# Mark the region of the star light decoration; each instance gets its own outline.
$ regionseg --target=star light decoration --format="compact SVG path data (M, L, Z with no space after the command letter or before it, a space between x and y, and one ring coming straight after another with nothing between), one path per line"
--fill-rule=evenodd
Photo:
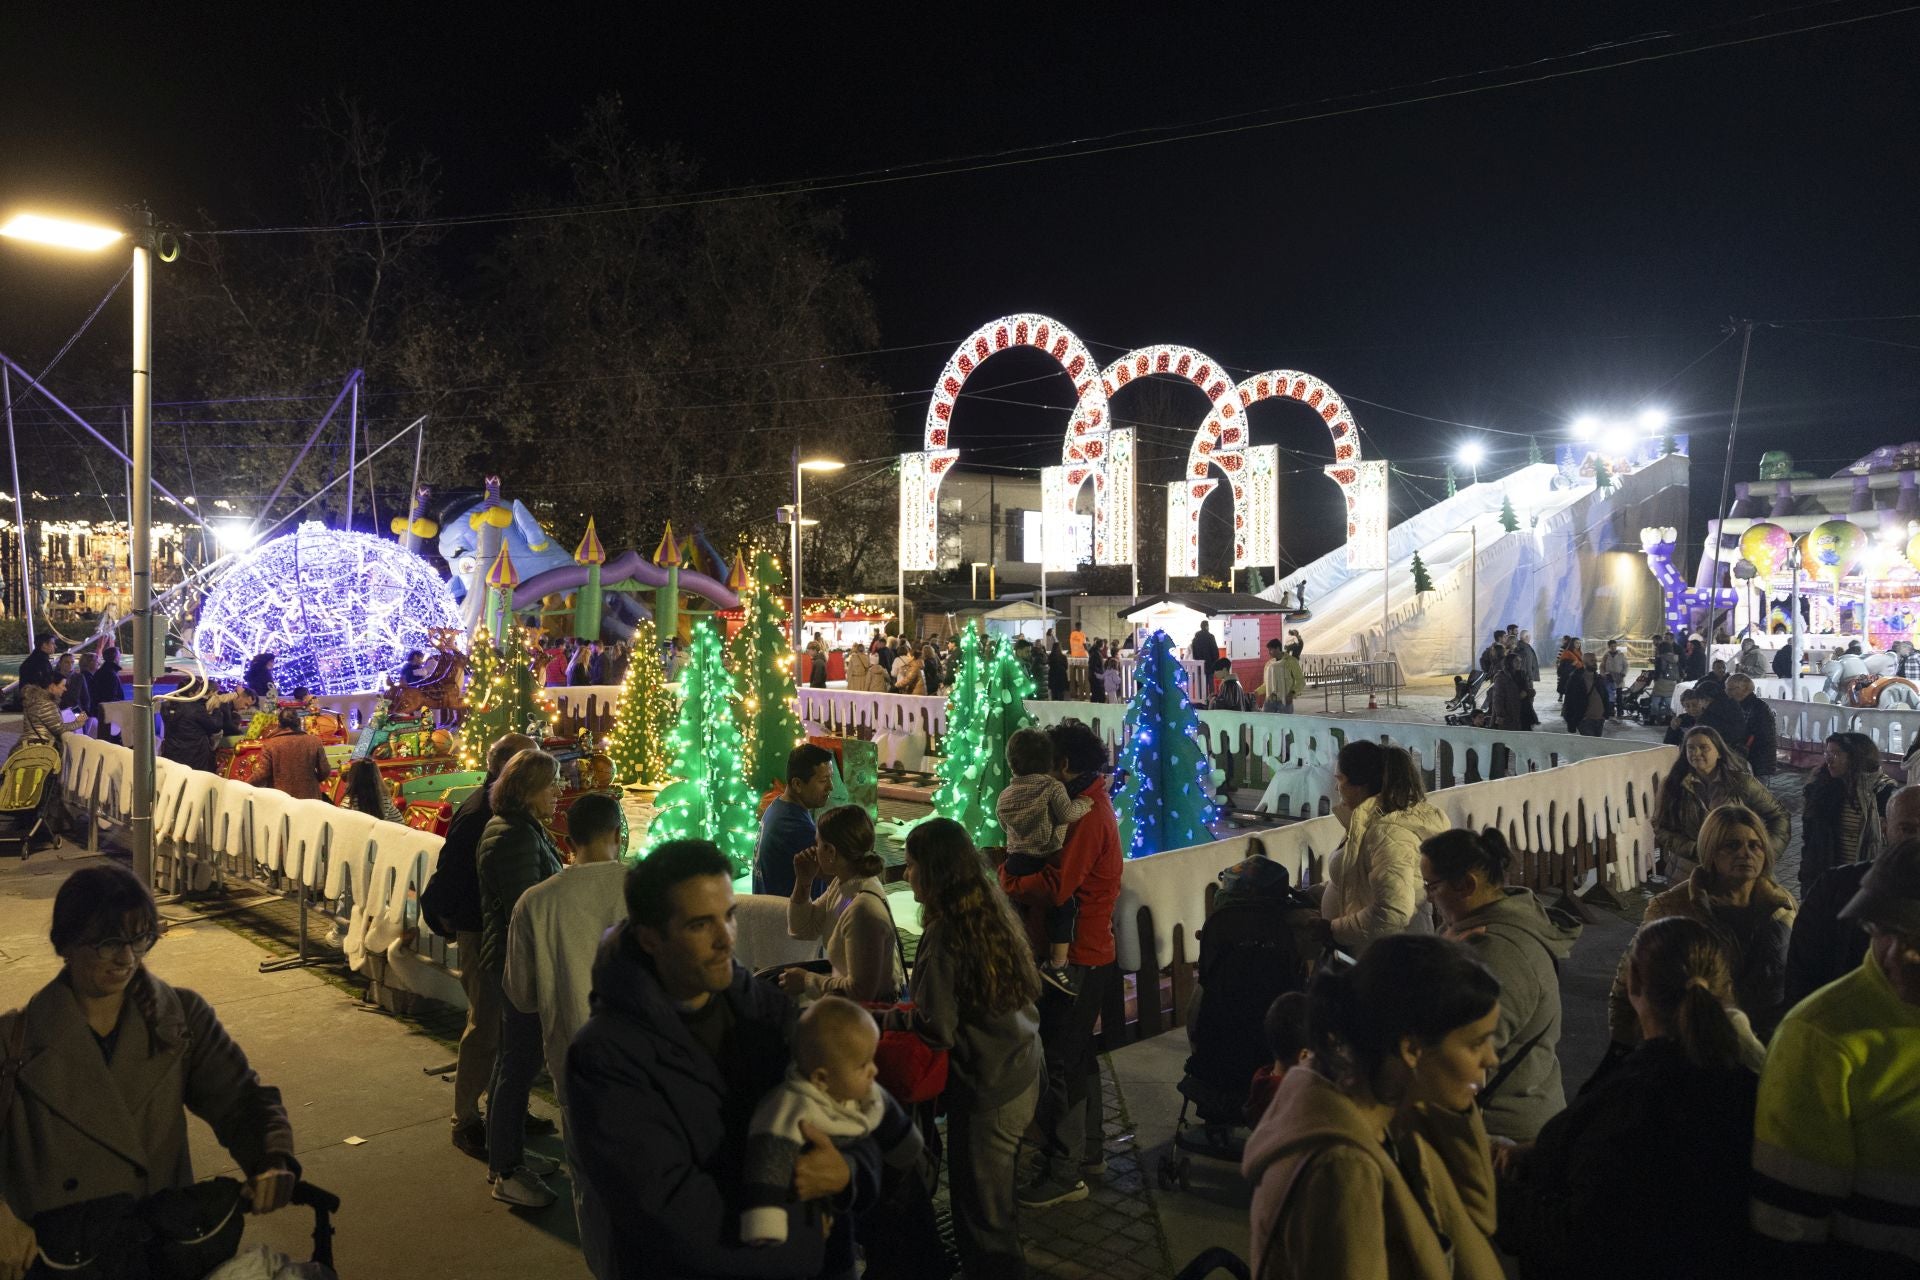
M411 650L432 651L431 633L437 628L465 629L449 587L420 556L375 535L332 530L318 522L309 522L248 552L219 580L203 605L192 646L206 673L215 679L238 679L253 656L267 651L277 654L275 676L281 688L305 687L322 697L383 690Z
M1128 775L1115 804L1129 859L1208 842L1214 838L1210 828L1218 814L1212 802L1213 769L1201 743L1202 730L1185 688L1186 673L1173 656L1172 642L1164 631L1154 631L1141 649L1134 668L1135 692L1125 716L1119 764Z

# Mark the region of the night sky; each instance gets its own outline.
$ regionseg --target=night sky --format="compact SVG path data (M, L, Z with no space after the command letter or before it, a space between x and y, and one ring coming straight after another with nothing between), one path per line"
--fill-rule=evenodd
M1718 490L1740 340L1720 344L1730 316L1756 320L1734 479L1750 478L1760 450L1784 448L1822 475L1878 445L1920 437L1919 15L1886 3L1738 4L1550 6L1584 11L1502 23L1490 7L1403 19L1383 6L1302 20L1281 7L1167 6L1115 16L1065 6L699 7L708 18L658 8L620 25L578 10L337 6L295 23L258 6L212 18L157 5L9 12L8 62L0 79L0 206L55 203L86 212L146 199L163 219L259 227L297 216L302 112L345 90L394 124L397 144L440 159L446 214L484 213L560 197L545 149L599 92L622 92L637 134L696 156L703 189L799 180L969 157L1002 167L827 190L817 198L845 210L844 254L867 264L886 348L868 366L896 391L925 392L952 346L980 323L1013 311L1043 311L1073 327L1103 360L1150 341L1195 345L1238 372L1288 366L1320 374L1350 400L1371 454L1432 477L1458 441L1477 434L1502 466L1523 462L1529 432L1550 447L1576 413L1665 406L1693 439L1696 517ZM1071 388L1038 357L1005 356L973 380L954 435L971 460L1026 466L1055 460ZM0 250L0 348L36 369L59 349L119 271ZM1307 411L1283 402L1254 410L1254 441L1297 449L1283 492L1282 544L1291 559L1325 551L1336 489L1317 474L1329 441ZM925 395L901 395L902 447L917 439ZM124 343L123 307L88 337ZM448 253L478 253L487 231L451 236ZM1371 105L1380 108L1309 121L1291 117ZM1119 149L1060 158L1075 143Z

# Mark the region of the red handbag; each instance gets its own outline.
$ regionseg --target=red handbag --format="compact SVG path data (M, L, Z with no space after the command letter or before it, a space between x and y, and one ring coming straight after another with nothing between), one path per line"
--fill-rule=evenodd
M932 1101L945 1090L949 1071L949 1051L931 1046L913 1030L882 1030L875 1053L878 1082L904 1106ZM875 1003L867 1006L883 1023L886 1014L895 1011L911 1011L914 1007L910 1001L897 1004Z

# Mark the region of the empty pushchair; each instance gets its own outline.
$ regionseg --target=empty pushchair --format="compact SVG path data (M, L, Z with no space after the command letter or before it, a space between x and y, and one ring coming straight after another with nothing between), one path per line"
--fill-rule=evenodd
M0 767L0 855L10 851L8 847L18 845L18 855L23 858L35 850L33 842L45 836L51 842L47 847L58 848L61 841L56 829L60 791L58 776L61 760L59 749L40 736L24 741Z
M1178 1086L1183 1102L1173 1141L1178 1154L1162 1161L1157 1174L1162 1187L1186 1184L1191 1154L1238 1162L1247 1132L1246 1105L1254 1073L1272 1060L1263 1032L1265 1013L1279 994L1303 989L1317 949L1306 929L1318 912L1311 898L1292 887L1286 868L1258 854L1222 872L1213 907L1200 932L1196 990L1187 1026L1192 1051ZM1189 1109L1199 1123L1189 1123Z

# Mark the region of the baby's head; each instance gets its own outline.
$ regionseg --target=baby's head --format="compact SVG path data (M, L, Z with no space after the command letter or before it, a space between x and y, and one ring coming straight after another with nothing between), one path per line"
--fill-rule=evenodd
M876 1077L875 1053L879 1037L878 1025L863 1007L843 997L828 995L817 1001L800 1016L793 1043L794 1060L804 1076L838 1102L863 1101L871 1098Z
M1056 761L1056 753L1051 739L1045 731L1035 728L1024 728L1014 732L1007 740L1006 757L1010 771L1017 776L1025 776L1054 773Z

